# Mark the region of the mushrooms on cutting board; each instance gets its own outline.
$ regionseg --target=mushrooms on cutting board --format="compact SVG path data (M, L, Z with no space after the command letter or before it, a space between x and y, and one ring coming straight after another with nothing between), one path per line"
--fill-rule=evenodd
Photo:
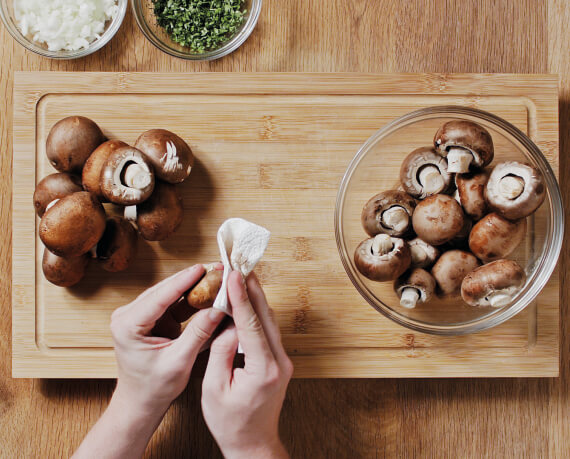
M509 305L525 283L526 279L526 275L522 268L514 261L510 260L501 259L492 262L475 269L464 278L461 288L461 294L464 301L471 306L482 306L503 307Z
M369 236L374 236L381 233L396 237L400 237L406 234L411 230L412 216L416 205L416 201L403 191L393 190L383 192L379 193L371 198L364 207L361 216L362 225L364 229Z
M378 234L373 238L367 239L360 243L355 252L354 257L355 264L360 273L369 279L382 282L396 279L401 275L409 268L411 261L411 256L409 248L407 244L403 239L391 237L386 234Z
M113 152L119 148L128 146L126 143L119 140L108 140L97 147L89 157L85 163L82 172L82 181L84 189L96 195L98 199L103 203L106 199L101 190L101 171L107 159Z
M136 256L138 234L133 226L124 218L118 216L114 216L107 219L105 230L102 236L98 242L95 249L96 257L103 269L110 272L117 272L125 270Z
M410 309L415 308L417 303L425 303L429 301L433 295L436 287L436 282L430 273L425 270L420 268L416 268L406 273L395 281L394 289L400 299L400 306Z
M37 184L33 197L34 207L38 216L42 217L50 203L54 201L76 192L83 191L79 177L65 172L60 172L51 174L45 177Z
M456 188L457 186L456 198L467 215L476 221L480 220L488 211L487 204L485 198L485 186L489 178L489 174L486 170L481 172L465 174L458 174L455 176Z
M453 239L464 227L464 214L462 208L455 199L447 195L440 194L428 197L424 200L418 203L412 216L413 228L419 238L432 245L441 245Z
M439 292L445 296L451 296L460 294L462 282L465 276L476 268L480 266L479 260L472 254L468 252L460 250L451 250L442 254L431 270L432 275L436 281L439 288Z
M527 164L512 161L497 164L491 173L485 189L485 198L490 208L508 219L515 220L528 216L537 210L543 202L546 196L546 189L542 175L539 170Z
M484 262L487 262L503 258L512 253L525 237L527 225L526 218L513 221L507 219L496 213L490 213L478 222L473 228L469 236L469 247L473 254Z
M422 199L435 194L444 193L452 187L453 183L452 179L453 175L448 172L447 167L447 160L436 153L433 147L421 147L411 152L404 160L400 169L400 179L402 186L407 193L415 198Z
M453 120L443 124L436 133L434 139L434 145L437 152L442 156L447 158L449 173L465 173L474 168L482 168L489 164L493 159L494 155L494 148L491 136L487 130L479 124L466 120Z
M88 253L79 256L69 257L61 257L51 252L45 247L42 262L42 268L45 278L51 283L61 287L69 287L78 283L84 276L86 268L90 258Z

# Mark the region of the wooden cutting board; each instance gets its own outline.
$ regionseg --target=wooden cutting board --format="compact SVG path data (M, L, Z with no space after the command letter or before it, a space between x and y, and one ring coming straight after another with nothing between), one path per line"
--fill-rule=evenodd
M418 333L394 324L371 308L357 293L344 272L335 244L333 216L337 190L345 169L361 144L382 125L412 110L433 105L465 105L493 112L519 127L537 143L558 175L558 109L556 76L527 75L476 75L258 74L32 73L16 73L14 92L13 233L13 377L115 378L116 370L109 328L109 315L117 307L128 302L148 286L188 265L218 259L215 231L226 218L240 216L268 227L273 233L266 255L256 270L279 321L287 350L295 364L295 377L361 377L558 376L559 366L559 278L557 270L534 304L503 325L482 333L458 337L439 337ZM37 221L32 204L34 185L52 170L45 156L45 137L56 120L76 113L96 120L108 137L133 142L143 130L159 127L170 129L188 140L198 160L189 180L181 187L185 208L184 224L174 236L162 243L141 243L137 261L126 272L109 275L92 264L83 282L67 290L48 284L41 272L42 245L37 236Z

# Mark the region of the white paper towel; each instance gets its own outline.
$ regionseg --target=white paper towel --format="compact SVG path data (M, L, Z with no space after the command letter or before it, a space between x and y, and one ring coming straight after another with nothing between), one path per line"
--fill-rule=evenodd
M232 218L225 221L220 227L217 234L217 240L224 269L221 288L215 300L213 307L224 311L231 316L231 306L229 303L227 293L227 283L229 275L232 270L238 270L244 277L251 273L263 255L269 241L270 233L267 229L240 218Z

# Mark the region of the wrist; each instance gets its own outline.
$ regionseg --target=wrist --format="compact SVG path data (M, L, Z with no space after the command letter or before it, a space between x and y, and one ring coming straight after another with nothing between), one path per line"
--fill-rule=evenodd
M289 455L284 446L279 438L276 438L271 441L241 447L225 448L221 448L223 454L226 459L248 459L261 457L265 459L288 459Z
M123 386L119 380L110 402L109 407L121 418L127 423L135 425L139 423L146 424L159 424L170 405L169 402L153 400L149 400L141 396L140 392L134 391L131 389Z

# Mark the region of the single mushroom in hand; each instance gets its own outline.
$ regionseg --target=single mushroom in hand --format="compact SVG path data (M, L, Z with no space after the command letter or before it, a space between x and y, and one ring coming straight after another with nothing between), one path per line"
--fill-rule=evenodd
M395 281L394 289L400 299L400 306L410 309L415 308L417 303L425 303L431 300L434 293L436 285L436 281L429 272L421 268L417 268L405 273Z
M138 234L131 223L119 216L114 216L107 219L105 230L95 249L96 257L103 269L110 272L117 272L125 270L136 256Z
M164 181L175 184L184 181L190 173L194 163L194 157L190 148L186 142L177 135L169 131L162 129L153 129L147 131L140 135L136 141L134 146L143 152L151 163L154 168L156 176Z
M418 199L422 199L435 194L448 192L453 186L452 176L447 169L447 160L436 153L433 147L421 147L411 152L404 160L401 166L400 173L400 179L403 189L410 195Z
M439 250L435 247L429 244L420 238L416 237L408 242L411 254L411 268L427 268L434 264L439 256Z
M455 180L457 189L456 198L468 216L477 221L484 217L488 212L487 204L485 198L485 187L489 178L489 173L485 171L475 173L461 174L456 175Z
M514 261L510 260L500 259L482 266L474 270L464 278L461 288L461 294L464 301L471 306L490 306L498 308L509 305L513 299L523 286L526 280L526 275L523 269Z
M85 117L79 116L70 116L59 121L51 128L46 141L46 153L50 162L54 168L61 172L68 172L80 175L83 166L87 159L98 146L106 140L99 126L93 121Z
M472 254L468 252L459 250L451 250L442 254L431 270L432 275L436 281L439 288L439 292L444 296L451 296L460 294L462 282L465 276L476 268L480 266L479 260Z
M369 236L374 236L381 233L396 237L400 237L405 235L410 232L411 228L412 217L416 203L414 199L404 192L396 190L391 190L379 193L371 198L364 207L361 216L362 225L364 229Z
M407 244L403 239L392 237L386 234L379 234L374 237L366 240L360 243L355 252L354 257L355 264L359 272L369 279L376 281L388 281L396 279L401 275L409 268L411 261L411 256L409 248Z
M89 157L85 163L82 172L82 181L84 189L92 193L103 203L106 199L101 190L101 172L105 163L110 155L119 148L128 146L126 143L119 140L108 140L97 147Z
M472 167L483 168L493 160L494 154L493 142L491 136L487 130L478 124L467 120L453 120L443 124L436 133L434 139L435 150L442 156L447 158L449 173L467 173Z
M490 208L510 220L516 220L528 216L537 210L543 202L546 196L546 188L544 184L543 177L539 170L530 165L512 161L497 164L489 177L485 190L485 198Z
M125 207L124 214L125 218L135 223L142 237L147 240L152 241L160 241L169 237L181 225L183 218L183 210L182 199L175 185L159 181L156 181L154 190L150 197L141 204Z
M464 227L465 222L464 213L461 207L455 199L447 195L440 194L428 197L424 200L418 203L412 216L413 229L420 238L429 244L434 245L441 245L457 236Z
M62 257L80 256L89 251L99 240L103 234L106 224L105 210L96 197L88 192L82 191L64 197L60 199L44 213L39 226L39 236L46 247L55 254Z
M109 155L101 170L100 183L102 193L111 203L127 206L139 204L148 199L152 194L155 184L154 172L145 155L135 148L128 146L117 149Z
M196 309L203 309L211 307L214 303L216 297L222 285L223 269L217 269L215 265L205 266L207 272L196 285L189 290L185 296L188 305Z
M50 203L73 193L82 191L81 181L78 176L73 175L61 172L51 174L45 177L37 184L33 197L34 207L38 216L42 217Z
M45 278L50 282L61 287L69 287L78 283L84 276L86 268L90 258L88 254L84 254L79 256L69 257L61 257L54 254L45 247L42 262L42 268Z
M473 228L469 236L469 247L473 254L484 262L487 262L503 258L512 253L525 237L527 225L525 218L512 221L507 219L496 213L490 213L478 222Z

